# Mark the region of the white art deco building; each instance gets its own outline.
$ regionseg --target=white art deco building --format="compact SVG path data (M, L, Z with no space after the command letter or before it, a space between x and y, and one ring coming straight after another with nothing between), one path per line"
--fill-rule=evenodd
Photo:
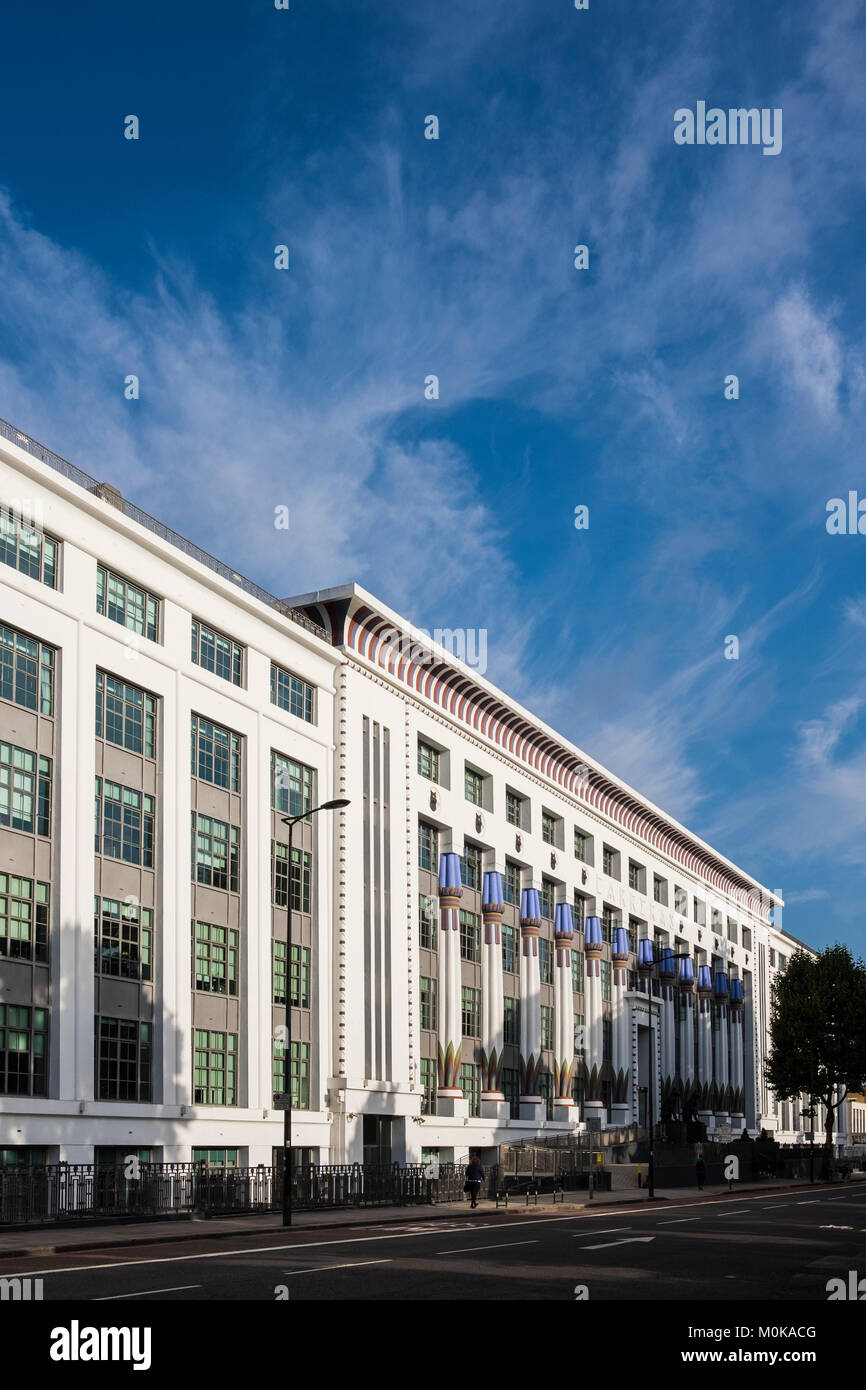
M26 436L0 421L0 1155L3 1161L109 1161L132 1150L155 1160L270 1163L283 1138L275 1097L291 1086L299 1156L333 1162L449 1159L546 1132L644 1121L649 1094L654 1115L694 1116L723 1134L763 1128L794 1141L807 1127L796 1105L777 1104L763 1080L772 979L798 944L772 922L782 904L762 885L355 584L280 602ZM299 822L290 863L284 821L335 797L350 805Z

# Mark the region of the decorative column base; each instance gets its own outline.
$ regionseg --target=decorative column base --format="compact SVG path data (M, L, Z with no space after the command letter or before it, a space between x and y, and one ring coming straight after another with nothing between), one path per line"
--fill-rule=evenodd
M738 1131L737 1138L742 1131L746 1124L746 1118L744 1113L738 1112L731 1112L730 1119L732 1130Z
M463 1097L462 1092L451 1090L439 1090L437 1094L437 1115L441 1117L467 1118L469 1111L469 1101Z
M510 1119L511 1113L510 1104L501 1092L482 1092L480 1099L480 1113L482 1118L492 1120L502 1124Z
M708 1133L713 1129L714 1113L711 1111L698 1109L696 1112L696 1120L706 1126Z
M553 1122L563 1124L572 1124L576 1117L573 1098L569 1097L555 1097L553 1103Z
M587 1129L599 1129L604 1127L607 1121L606 1111L602 1102L593 1100L584 1100L584 1118Z
M716 1126L722 1125L726 1125L729 1123L731 1118L728 1112L717 1112L714 1113L715 1122Z
M620 1103L612 1103L610 1114L610 1123L614 1126L627 1126L631 1121L631 1107L627 1102Z
M531 1095L519 1095L519 1117L521 1121L531 1121L540 1126L546 1117L545 1108L545 1102L543 1097Z

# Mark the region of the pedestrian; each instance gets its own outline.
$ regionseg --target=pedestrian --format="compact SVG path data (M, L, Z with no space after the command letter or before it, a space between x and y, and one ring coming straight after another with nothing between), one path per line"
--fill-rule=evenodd
M698 1189L703 1191L706 1175L706 1162L702 1156L698 1156L695 1167Z
M464 1191L469 1193L471 1200L471 1208L477 1208L478 1198L485 1173L477 1155L472 1157L465 1171L465 1180Z

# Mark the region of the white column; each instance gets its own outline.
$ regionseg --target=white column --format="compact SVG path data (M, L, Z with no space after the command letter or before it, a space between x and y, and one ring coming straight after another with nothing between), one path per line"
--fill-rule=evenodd
M745 1124L744 1071L743 1031L744 1024L743 985L740 979L731 979L730 986L731 1012L730 1017L731 1084L733 1094L731 1116L732 1125Z
M462 1042L461 975L459 904L462 893L459 857L455 852L440 855L439 886L440 912L438 998L439 1025L438 1030L438 1071L437 1114L444 1116L468 1117L468 1101L464 1100L460 1082L460 1071Z
M586 917L585 926L586 987L585 1003L586 1009L585 1086L584 1111L587 1122L594 1120L604 1125L606 1118L602 1097L601 1080L603 1053L603 1038L600 966L602 951L602 937L601 920L598 916Z
M679 984L681 1000L683 1007L683 1016L680 1023L680 1064L681 1102L684 1111L691 1098L695 1087L694 1028L694 964L691 958L680 960L680 971Z
M531 888L522 890L521 911L520 1002L520 1119L542 1123L544 1102L539 1093L538 1085L541 1063L541 1025L539 939L541 923L540 904L538 890Z
M676 1057L675 1034L676 1022L675 1003L676 963L671 948L665 948L662 953L659 971L661 998L660 1012L661 1038L661 1084L662 1104L673 1103L673 1094L676 1078Z
M484 938L482 948L482 1064L481 1117L505 1122L510 1116L510 1108L502 1090L501 1083L504 1049L504 1002L501 929L504 901L502 877L498 872L486 872L483 879L482 908Z
M711 972L708 966L703 965L698 968L697 989L698 1002L697 1039L698 1052L697 1063L697 1077L699 1092L697 1119L710 1128L713 1122L712 1029L712 985Z
M611 1123L617 1125L627 1125L631 1113L630 1096L630 1035L628 1005L625 997L627 988L628 936L625 928L619 926L614 932L612 947L612 972L613 978L612 1001L612 1080Z
M573 917L570 903L560 903L555 908L555 942L556 954L555 977L555 1085L554 1116L556 1120L566 1123L571 1120L573 1107L572 1086L574 1071L574 1019L572 969Z
M729 995L727 974L721 971L716 973L714 987L715 1004L719 1012L719 1025L716 1036L715 1077L717 1091L716 1114L717 1122L728 1123L730 1116L730 1084L728 1054L728 1007Z

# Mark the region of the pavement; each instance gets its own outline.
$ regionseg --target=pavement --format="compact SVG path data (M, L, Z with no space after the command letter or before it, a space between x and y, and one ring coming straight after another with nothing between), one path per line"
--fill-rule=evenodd
M171 1219L117 1223L0 1229L0 1258L34 1256L117 1247L142 1246L173 1242L222 1240L227 1237L266 1234L283 1230L281 1212L219 1217L177 1217ZM462 1215L473 1220L504 1215L505 1209L485 1199L474 1212L467 1200L431 1205L323 1209L293 1213L291 1226L294 1230L377 1226L402 1223L451 1222ZM694 1186L657 1189L654 1206L661 1209L665 1203L710 1201L723 1195L762 1192L775 1195L811 1187L816 1191L834 1188L840 1193L858 1186L866 1192L866 1174L854 1174L847 1183L811 1184L806 1180L760 1180L734 1184L707 1184L701 1195ZM565 1194L565 1200L554 1203L550 1195L539 1196L537 1203L521 1197L512 1198L506 1211L510 1217L576 1213L611 1208L644 1208L649 1205L646 1189L626 1189L597 1195L591 1201L582 1194Z

